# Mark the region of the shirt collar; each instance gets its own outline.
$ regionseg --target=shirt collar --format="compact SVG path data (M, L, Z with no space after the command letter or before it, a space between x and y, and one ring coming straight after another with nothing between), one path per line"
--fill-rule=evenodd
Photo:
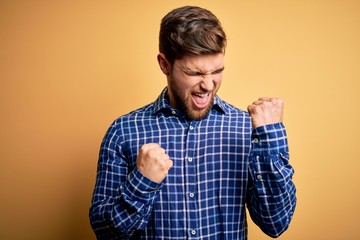
M167 95L167 87L165 87L159 96L155 101L153 104L153 113L155 114L159 112L160 111L169 111L171 112L173 110L170 105ZM214 109L222 113L226 113L227 111L227 105L216 95L214 99L214 103L213 108Z

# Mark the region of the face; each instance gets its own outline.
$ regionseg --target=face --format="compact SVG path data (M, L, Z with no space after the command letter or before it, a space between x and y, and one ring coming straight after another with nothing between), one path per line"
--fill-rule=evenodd
M213 106L214 98L221 85L224 67L224 53L217 53L219 54L204 55L198 56L192 55L186 56L179 60L175 60L173 66L167 66L168 96L172 107L180 110L186 115L188 119L197 120L204 118L209 112Z

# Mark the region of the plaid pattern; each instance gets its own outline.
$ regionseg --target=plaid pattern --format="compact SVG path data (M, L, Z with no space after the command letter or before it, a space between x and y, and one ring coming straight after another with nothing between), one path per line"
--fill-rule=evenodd
M253 220L264 232L272 236L278 236L288 227L296 204L295 187L292 182L293 169L289 164L287 140L284 125L280 123L260 127L252 130L251 119L247 113L238 109L216 97L213 108L207 117L199 121L189 121L178 111L169 106L165 89L155 102L121 117L112 124L105 136L100 149L97 178L90 213L90 220L98 239L169 239L173 240L194 239L233 239L240 240L247 239L246 204ZM165 180L159 184L153 182L142 175L136 167L136 158L140 147L145 143L157 143L164 148L174 163Z

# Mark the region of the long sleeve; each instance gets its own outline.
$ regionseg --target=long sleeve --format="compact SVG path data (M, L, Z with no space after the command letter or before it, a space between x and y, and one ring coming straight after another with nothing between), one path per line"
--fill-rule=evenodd
M292 177L295 172L289 163L289 153L285 128L282 123L278 123L255 128L252 133L252 148L249 161L249 187L247 197L247 204L252 220L261 228L263 232L272 237L277 237L281 234L288 228L294 212L296 204L296 188L292 181Z
M136 230L145 228L152 209L153 203L159 194L162 184L158 184L151 181L142 175L136 167L129 173L130 160L125 157L123 146L121 145L122 139L117 134L116 128L112 127L107 133L103 141L100 151L98 166L97 177L90 212L90 218L91 224L98 239L128 239Z

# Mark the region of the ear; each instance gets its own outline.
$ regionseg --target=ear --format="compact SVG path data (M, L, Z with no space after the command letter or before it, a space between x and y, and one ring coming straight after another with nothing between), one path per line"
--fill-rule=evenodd
M166 57L163 53L159 53L157 56L157 58L160 68L162 71L166 76L170 75L170 65L166 58Z

